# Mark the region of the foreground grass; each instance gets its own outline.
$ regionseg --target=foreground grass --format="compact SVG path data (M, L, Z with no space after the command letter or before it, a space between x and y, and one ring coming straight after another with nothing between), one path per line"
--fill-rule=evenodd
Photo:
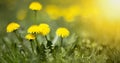
M14 38L15 39L11 39L7 37L6 37L2 39L2 45L0 47L0 63L119 63L120 61L120 56L119 58L120 51L114 48L113 49L108 47L109 46L98 45L98 44L86 39L81 39L75 35L72 35L72 36L64 40L64 45L61 46L59 42L61 42L58 40L57 42L59 43L54 46L53 47L50 39L48 42L43 40L43 42L41 42L42 40L43 39L39 40L38 39L39 45L36 45L36 41L30 41L23 39L22 38L23 43L21 44L19 40L20 39ZM31 43L33 44L33 48L30 46L32 46ZM39 39L42 37L37 38Z

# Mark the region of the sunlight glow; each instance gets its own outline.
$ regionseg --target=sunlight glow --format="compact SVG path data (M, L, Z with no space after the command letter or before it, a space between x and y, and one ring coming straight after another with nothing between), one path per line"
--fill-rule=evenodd
M120 0L98 0L97 4L101 10L102 13L104 17L106 17L108 19L116 20L120 19Z

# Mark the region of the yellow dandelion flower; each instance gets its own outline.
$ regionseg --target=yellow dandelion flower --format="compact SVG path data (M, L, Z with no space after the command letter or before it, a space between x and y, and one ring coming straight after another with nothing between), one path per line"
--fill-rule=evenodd
M36 37L32 34L28 34L24 37L28 40L34 40L35 38Z
M33 10L37 10L35 11L40 10L42 9L42 5L38 2L33 2L29 5L29 9Z
M40 34L44 36L48 34L49 34L50 30L49 25L44 23L43 23L39 25Z
M73 5L67 8L62 10L62 14L64 19L65 19L65 21L69 22L73 22L74 21L76 16L79 16L81 11L80 12L80 7L77 5ZM69 14L68 15L68 13L69 13Z
M44 23L43 23L38 26L45 27L49 27L49 25Z
M63 38L67 37L67 35L68 37L70 33L68 29L64 28L60 27L62 28L58 28L56 32L57 35Z
M9 24L8 24L7 28L7 32L12 32L16 30L20 27L20 25L14 22L13 22Z
M29 33L39 33L40 31L39 30L39 26L37 25L33 25L29 27L27 31Z
M64 16L65 21L69 22L73 22L75 20L75 16L71 15L72 16L69 15L65 15L67 16Z
M49 15L51 19L55 20L59 18L61 15L60 9L56 6L54 5L48 5L45 10L46 10L47 14Z
M23 9L19 9L21 10L18 10L16 18L19 20L24 20L27 14L27 11Z

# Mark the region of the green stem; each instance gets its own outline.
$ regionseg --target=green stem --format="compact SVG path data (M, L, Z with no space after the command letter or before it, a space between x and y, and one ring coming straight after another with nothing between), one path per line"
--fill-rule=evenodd
M37 38L37 36L35 40L35 41L37 45L38 47L39 45Z
M23 43L23 39L18 35L16 31L15 30L15 34L18 39L20 42L20 44L24 47L25 47Z
M16 36L20 42L23 42L22 38L17 34L17 31L14 32Z
M63 38L61 36L61 48L63 45Z
M46 35L45 36L46 41L49 41Z
M33 54L34 53L34 49L32 41L30 41L32 50Z
M35 21L37 24L37 11L34 11Z
M45 38L47 42L47 44L46 44L49 49L52 49L52 43L47 37L46 35Z
M23 40L20 35L17 34L17 32L15 31L15 34L18 39L20 41L20 44L22 46L21 49L20 49L22 52L24 52L24 55L26 55L26 52L25 51L31 52L29 51L29 49L24 45ZM25 56L24 57L25 58ZM23 49L23 50L22 49ZM23 55L23 54L22 55Z

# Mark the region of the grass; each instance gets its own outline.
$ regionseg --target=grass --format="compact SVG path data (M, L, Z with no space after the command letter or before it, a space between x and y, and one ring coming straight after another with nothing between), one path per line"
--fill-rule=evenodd
M81 40L84 40L74 34L67 38L63 40L63 44L61 47L60 42L60 40L57 40L57 44L54 46L52 46L51 40L45 41L47 40L43 40L43 43L42 41L41 43L42 39L41 41L39 40L37 40L39 44L38 46L36 43L36 41L29 41L24 39L24 37L21 37L19 34L19 38L22 38L22 40L18 39L15 34L14 34L16 38L12 38L12 39L8 37L4 37L2 40L2 44L4 44L0 46L1 50L0 48L0 63L118 63L120 62L119 58L119 54L120 54L119 50L115 49L115 48L113 49L108 46L99 45L99 44L93 46L92 44L95 43L90 40L91 41L86 41L89 39L87 39L83 41ZM41 37L38 37L38 39L41 39ZM31 43L33 47L33 49L32 50Z

